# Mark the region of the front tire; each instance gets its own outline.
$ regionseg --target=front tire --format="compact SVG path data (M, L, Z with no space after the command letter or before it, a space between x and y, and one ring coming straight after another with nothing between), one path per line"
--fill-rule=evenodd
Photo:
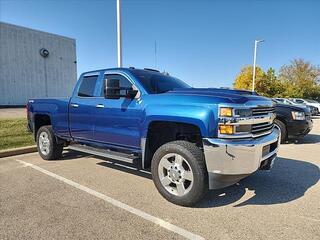
M185 206L191 206L200 201L208 190L208 177L203 152L198 147L191 143L186 141L174 141L162 145L154 154L151 165L151 170L154 183L160 194L169 201L175 204Z
M281 121L277 119L276 120L275 118L274 123L276 126L280 131L280 135L281 143L284 143L287 138L287 134L286 125Z
M51 125L41 126L37 133L37 146L39 154L44 160L52 160L60 158L62 155L63 148L63 144L59 144L55 136Z

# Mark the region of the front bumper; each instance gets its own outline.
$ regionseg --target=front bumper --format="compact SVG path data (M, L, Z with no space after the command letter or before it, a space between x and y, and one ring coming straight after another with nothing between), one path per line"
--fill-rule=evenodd
M313 122L310 117L310 119L302 120L292 120L287 122L287 126L288 138L293 139L298 137L302 137L306 135L312 130L313 126Z
M279 145L279 130L274 128L270 134L265 136L253 139L232 139L206 138L203 139L203 144L206 163L209 179L209 189L215 189L222 188L231 185L235 183L259 169L266 169L266 166L271 166L276 157Z

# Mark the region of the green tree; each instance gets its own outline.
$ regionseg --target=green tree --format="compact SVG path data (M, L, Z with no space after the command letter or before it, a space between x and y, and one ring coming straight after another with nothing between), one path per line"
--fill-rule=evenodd
M256 90L258 93L264 96L269 97L283 97L283 92L285 91L285 87L278 79L273 68L269 68L266 73L262 76L262 78L257 81Z
M265 73L260 67L256 67L255 90L258 93L264 96L269 97L282 97L282 94L284 90L284 86L283 85L278 79L273 68L269 68ZM252 89L253 67L251 66L247 66L242 68L240 72L237 76L233 84L234 88L239 89L243 89L250 90Z
M234 88L237 89L252 90L253 69L253 66L246 66L244 67L243 67L238 75L237 75L235 80L233 84ZM256 67L256 74L255 79L256 83L258 82L263 78L265 74L263 70L259 67Z
M285 87L285 91L284 93L285 97L292 97L307 98L320 99L320 67L313 65L309 62L305 61L302 59L294 59L290 65L285 65L280 68L279 73L279 79Z
M307 98L320 100L320 67L313 65L310 63L301 59L294 59L290 65L283 65L280 69L278 77L277 76L274 69L270 68L265 72L259 67L256 68L256 83L255 90L261 95L269 97L288 97ZM242 68L239 74L237 75L233 84L234 88L250 90L252 89L252 74L253 66L247 66Z

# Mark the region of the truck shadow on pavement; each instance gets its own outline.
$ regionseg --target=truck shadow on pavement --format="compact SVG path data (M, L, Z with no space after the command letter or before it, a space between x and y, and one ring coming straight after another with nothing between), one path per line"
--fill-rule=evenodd
M270 172L258 171L254 174L242 180L238 184L219 190L211 190L205 197L196 207L201 208L219 207L235 203L234 207L239 207L247 205L269 205L290 202L303 196L307 190L319 181L320 173L319 167L311 163L303 161L283 158L278 158L275 163L273 168ZM242 201L241 201L242 197L246 198ZM249 194L245 194L249 191Z
M258 171L254 174L242 180L236 185L217 190L212 190L196 205L193 207L200 208L208 208L225 206L235 203L234 207L239 207L247 205L268 205L284 203L292 201L302 197L309 188L315 185L319 181L320 175L319 167L314 164L305 161L282 158L278 158L276 161L272 170L268 172L264 171ZM114 169L145 178L152 179L151 173L138 168L113 161L109 161L103 158L98 158L106 161L104 161L97 163L98 165ZM248 190L251 192L248 197L245 196ZM242 196L246 198L246 200L241 201Z
M295 140L290 140L286 143L289 144L311 144L320 143L320 135L312 134L308 134L308 135L302 138Z
M97 165L98 165L110 168L131 174L142 177L152 180L152 176L150 171L148 170L144 170L138 167L131 165L123 163L119 163L114 160L109 159L112 161L105 161L97 163ZM105 158L99 157L95 157L103 160L107 160Z
M84 153L71 150L65 149L63 152L63 154L61 158L53 160L49 160L52 161L63 161L79 159L80 158L92 156L92 155Z
M238 184L222 189L209 191L205 197L197 204L193 207L200 208L212 208L235 204L234 207L239 207L249 205L268 205L286 203L297 199L303 196L308 189L317 184L320 177L320 170L318 166L309 162L285 158L278 158L270 172L262 171L258 171L250 176L242 180ZM150 171L141 169L141 168L134 165L128 164L105 158L95 156L94 158L100 159L103 161L97 163L97 165L114 169L119 171L124 172L152 180L152 177ZM62 160L70 160L91 155L82 154L72 151L66 151Z

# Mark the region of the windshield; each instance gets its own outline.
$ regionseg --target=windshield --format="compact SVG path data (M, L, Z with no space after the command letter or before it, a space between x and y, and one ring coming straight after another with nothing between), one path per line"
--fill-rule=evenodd
M178 79L171 76L165 75L158 72L155 72L143 70L133 70L132 73L139 81L146 91L150 94L156 94L163 93L167 92L176 88L191 88L189 85Z

